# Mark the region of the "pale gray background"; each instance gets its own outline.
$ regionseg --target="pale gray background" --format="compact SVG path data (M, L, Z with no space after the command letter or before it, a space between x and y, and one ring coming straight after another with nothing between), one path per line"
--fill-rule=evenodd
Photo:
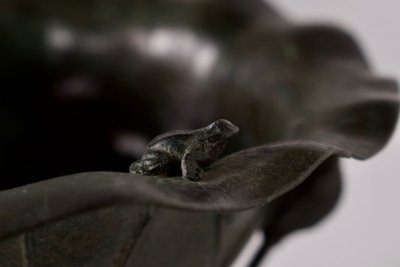
M277 267L400 267L400 259L400 178L400 131L398 127L393 137L385 149L376 156L364 162L349 160L342 160L343 179L343 191L342 196L335 210L324 221L314 228L297 232L284 239L269 255L261 266ZM375 73L387 77L393 77L400 82L400 0L270 0L269 2L283 15L295 23L299 24L322 23L332 24L344 28L352 34L361 46ZM244 267L253 250L261 241L261 236L255 234L248 246L232 267Z

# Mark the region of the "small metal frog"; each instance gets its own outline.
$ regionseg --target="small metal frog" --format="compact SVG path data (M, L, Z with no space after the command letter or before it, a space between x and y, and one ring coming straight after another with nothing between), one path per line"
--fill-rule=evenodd
M141 159L132 163L130 167L130 173L136 174L153 175L167 174L180 167L183 178L195 181L199 180L204 167L216 160L227 144L227 138L237 133L239 128L227 120L220 119L203 128L195 130L181 131L173 131L162 134L150 141Z

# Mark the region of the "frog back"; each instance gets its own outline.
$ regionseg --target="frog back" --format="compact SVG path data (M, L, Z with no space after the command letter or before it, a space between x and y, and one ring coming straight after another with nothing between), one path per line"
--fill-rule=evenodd
M196 136L197 131L185 131L177 130L179 131L174 131L163 134L158 136L151 140L147 147L146 153L163 153L166 157L170 157L176 159L180 159L183 155L187 149L189 145L194 136Z
M150 148L157 144L162 143L173 143L179 140L185 141L189 139L189 138L198 131L182 130L174 130L176 131L171 131L157 136L150 141L147 146Z

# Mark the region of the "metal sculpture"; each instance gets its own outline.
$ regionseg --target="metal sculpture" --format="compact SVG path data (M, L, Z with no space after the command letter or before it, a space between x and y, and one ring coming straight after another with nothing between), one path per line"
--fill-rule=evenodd
M340 193L340 176L337 157L369 158L383 148L392 133L398 114L397 83L373 75L357 45L350 36L341 30L327 26L295 26L284 20L261 0L133 1L101 1L73 4L68 1L12 1L0 10L1 56L2 74L1 110L0 221L0 266L29 266L171 266L180 267L229 266L252 232L262 228L269 237L253 263L254 266L270 247L291 231L315 224L333 208ZM157 134L177 129L196 129L220 118L226 118L240 127L241 131L231 139L222 158L207 166L199 181L127 173L126 168L132 161L139 160L148 141ZM198 178L195 171L186 178Z

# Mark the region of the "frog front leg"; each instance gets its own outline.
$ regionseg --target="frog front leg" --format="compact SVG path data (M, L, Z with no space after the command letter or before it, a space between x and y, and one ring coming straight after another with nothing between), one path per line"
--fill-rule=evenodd
M208 158L208 154L196 151L189 151L184 154L184 155L181 160L181 164L182 178L194 181L198 181L200 178L201 174L204 170L198 165L198 161L202 161L207 159Z

